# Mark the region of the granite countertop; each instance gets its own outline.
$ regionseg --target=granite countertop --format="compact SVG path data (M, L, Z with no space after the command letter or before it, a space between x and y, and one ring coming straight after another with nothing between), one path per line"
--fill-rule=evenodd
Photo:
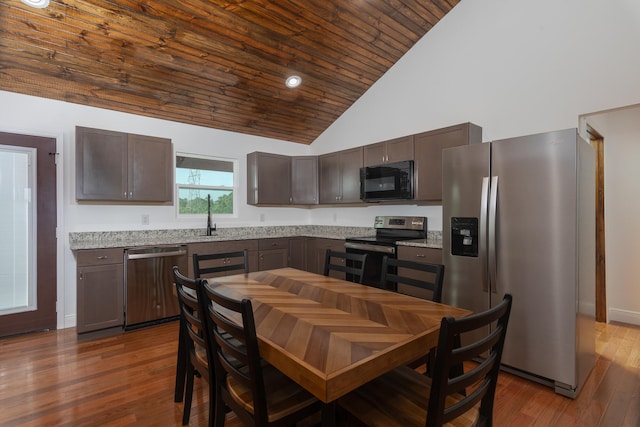
M274 226L252 227L218 228L211 236L205 236L205 229L179 229L85 232L69 232L70 249L73 250L164 245L185 244L189 243L286 237L311 237L341 239L352 237L369 236L375 234L375 229L370 227L323 226L307 225L299 225L295 226ZM423 247L441 248L441 233L430 231L427 239L413 240L398 242L399 245Z
M276 226L219 228L210 236L205 236L205 229L175 229L91 232L69 232L70 249L72 250L159 245L184 244L188 243L270 238L287 237L313 237L343 239L349 237L365 236L375 234L375 230L370 227L351 227L329 226L297 225L299 226Z
M435 232L428 232L428 237L425 239L420 239L401 241L396 242L397 245L402 246L406 246L427 248L431 248L442 249L442 244L441 231Z

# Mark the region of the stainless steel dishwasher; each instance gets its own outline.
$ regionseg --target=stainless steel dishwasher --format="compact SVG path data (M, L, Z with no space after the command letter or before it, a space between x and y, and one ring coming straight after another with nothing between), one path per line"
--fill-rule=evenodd
M173 319L179 317L179 308L173 278L172 267L176 264L185 275L187 271L187 246L175 246L147 247L125 249L125 310L125 330Z

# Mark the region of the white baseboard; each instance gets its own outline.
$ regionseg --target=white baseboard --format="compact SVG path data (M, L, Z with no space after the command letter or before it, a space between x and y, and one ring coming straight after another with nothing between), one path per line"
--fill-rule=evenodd
M628 324L636 325L640 326L640 312L631 311L613 308L608 308L608 322L618 322Z
M591 301L585 301L579 300L579 311L580 313L585 315L589 315L595 318L596 309L595 307L595 303Z
M68 315L64 316L64 324L62 328L66 328L75 327L77 326L77 321L75 313L70 315Z

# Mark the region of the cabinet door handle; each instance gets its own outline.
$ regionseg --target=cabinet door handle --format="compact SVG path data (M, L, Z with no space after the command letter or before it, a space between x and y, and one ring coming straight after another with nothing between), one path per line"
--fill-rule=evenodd
M97 259L100 260L104 260L108 259L108 256L104 255L105 256L98 256Z
M425 254L416 254L416 257L421 258L425 258Z
M79 276L79 280L83 280L83 275L85 274L81 272Z

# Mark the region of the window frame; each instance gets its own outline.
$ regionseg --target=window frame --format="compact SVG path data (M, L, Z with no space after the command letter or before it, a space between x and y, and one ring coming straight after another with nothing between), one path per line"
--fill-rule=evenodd
M218 190L231 191L233 195L233 212L224 214L220 213L214 213L215 217L234 218L238 218L238 203L239 181L239 163L238 159L212 156L203 154L198 154L182 152L175 152L174 159L174 163L175 205L176 217L184 219L197 219L206 218L206 213L202 214L180 213L180 189L187 189ZM233 187L221 186L196 185L182 184L178 183L177 176L177 157L183 157L231 163L233 168Z

